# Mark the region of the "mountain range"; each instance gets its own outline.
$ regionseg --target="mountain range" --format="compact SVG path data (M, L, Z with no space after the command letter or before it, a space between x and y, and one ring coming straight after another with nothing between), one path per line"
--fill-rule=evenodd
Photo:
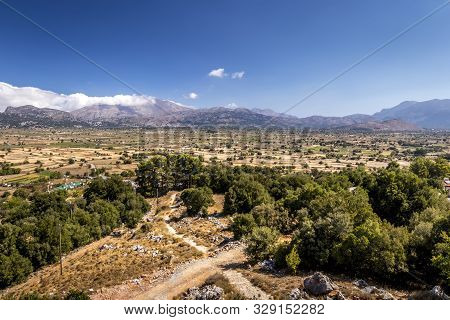
M198 109L187 107L172 101L167 100L153 99L147 103L134 106L110 105L101 104L88 106L69 112L48 108L38 108L33 106L7 107L4 112L0 114L0 127L130 127L264 127L299 128L326 129L408 131L424 129L437 129L450 130L450 99L442 100L431 100L422 102L406 101L392 108L386 108L372 115L357 114L341 117L314 116L303 118L277 113L269 109L257 109L216 107Z

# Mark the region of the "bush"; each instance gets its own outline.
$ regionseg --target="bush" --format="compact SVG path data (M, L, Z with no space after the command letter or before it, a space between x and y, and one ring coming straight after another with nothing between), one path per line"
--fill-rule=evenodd
M13 194L14 197L22 198L23 199L27 199L31 192L28 190L24 188L18 188Z
M3 254L0 254L0 288L4 288L12 284L18 283L26 279L26 278L33 270L31 262L26 258L22 256L17 252L13 252L12 254L7 256Z
M257 225L254 218L252 214L248 213L249 214L238 214L233 217L233 222L231 226L235 239L240 239L250 234L251 232Z
M250 212L255 207L262 204L272 202L272 199L264 186L260 183L255 181L247 175L241 175L232 185L229 190L225 193L224 210L225 213L232 214L237 212L246 213Z
M408 269L406 258L406 252L405 248L408 242L408 235L406 229L394 227L386 222L382 222L377 219L372 219L355 228L353 232L349 234L347 238L336 246L334 251L333 256L339 265L349 272L367 276L374 275L380 278L390 278L397 273L407 271Z
M14 168L12 164L10 163L2 162L4 163L0 163L0 176L9 175L18 174L22 171L21 170L20 168Z
M250 212L254 219L254 220L258 226L265 226L269 227L274 228L284 233L290 231L291 226L291 222L289 218L288 212L285 210L280 211L275 209L273 205L269 204L263 204L253 208Z
M249 257L251 262L255 263L267 259L272 258L276 250L276 245L279 235L277 231L267 227L257 227L252 230L251 234L245 237L246 247L245 251Z
M385 219L397 226L404 226L408 224L411 217L414 212L418 212L423 210L431 205L430 201L433 197L433 192L436 192L431 187L427 185L426 181L410 171L398 168L397 166L389 165L387 169L380 170L375 176L375 181L369 189L369 195L374 211L383 219Z
M2 194L1 198L2 197L3 198L7 198L12 194L10 192L6 191Z
M214 204L213 195L212 190L207 187L201 187L199 188L190 188L183 191L180 196L183 202L187 209L187 214L190 215L204 214L207 213L207 208Z
M287 266L290 270L291 272L296 273L297 269L300 264L301 261L297 250L297 245L293 245L289 253L287 254L285 258Z
M120 224L120 214L117 208L111 203L101 199L96 200L96 201L89 205L88 209L91 213L99 216L99 220L101 229L101 234L104 236L110 234L114 228L117 228Z

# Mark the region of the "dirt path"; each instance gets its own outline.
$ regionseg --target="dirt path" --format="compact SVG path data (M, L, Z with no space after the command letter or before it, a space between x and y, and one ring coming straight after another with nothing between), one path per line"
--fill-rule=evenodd
M105 299L165 300L175 298L194 286L200 286L211 276L217 273L223 274L236 289L244 296L249 299L268 299L271 297L258 288L254 286L240 273L229 268L233 264L238 264L246 261L246 257L242 247L236 247L226 251L222 251L213 256L206 257L181 264L168 274L161 277L150 277L155 280L147 279L143 279L139 284L131 287L127 284L110 289L103 294L97 297L101 299ZM171 214L177 209L173 207L163 218L168 233L175 238L181 239L185 242L199 251L204 253L208 253L208 248L197 244L186 236L177 232L169 223ZM171 205L175 203L176 193L170 196Z
M236 248L231 250L222 252L216 256L202 259L181 265L174 272L169 278L147 289L140 294L131 298L141 300L154 299L172 299L186 291L188 289L195 286L200 286L209 277L218 272L222 272L226 266L232 263L239 263L245 261L245 255L242 248Z
M271 297L260 289L256 287L240 273L232 269L225 270L226 266L233 263L239 263L245 261L245 255L242 248L241 247L222 252L214 257L210 257L184 264L177 268L169 278L160 282L134 298L135 299L172 299L192 287L202 285L207 278L217 273L222 273L235 288L244 296L249 299L268 299ZM170 216L166 215L164 218L167 230L173 237L182 239L185 242L201 252L206 253L208 248L198 245L192 240L179 233L169 224ZM170 196L171 205L175 203L176 194ZM174 212L177 208L171 208L170 213Z
M267 300L272 297L257 287L255 286L240 273L234 270L229 269L231 270L227 270L223 273L230 283L232 285L244 296L248 299L254 299Z
M163 217L166 227L168 233L175 238L181 239L186 243L203 253L207 253L209 249L207 247L200 245L196 244L195 241L189 238L182 234L177 233L177 231L169 224L170 218L171 217L167 215ZM175 201L176 195L177 194L174 194L170 196L171 205L173 205ZM171 208L170 213L173 213L176 209L177 208Z

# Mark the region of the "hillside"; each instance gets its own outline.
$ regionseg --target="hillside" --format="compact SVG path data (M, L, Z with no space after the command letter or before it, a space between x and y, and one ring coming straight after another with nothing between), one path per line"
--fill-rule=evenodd
M76 119L68 112L47 108L39 108L28 105L27 106L15 107L7 107L3 113L0 113L0 127L65 127L88 126L88 124Z
M392 108L382 110L374 114L373 117L378 120L382 120L397 119L417 125L418 127L432 129L450 129L450 99L439 100L439 99L430 100L422 102L406 101Z
M153 118L162 117L173 113L190 110L190 108L181 105L177 103L166 100L150 99L148 103L143 105L130 106L114 105L96 105L84 107L71 112L72 115L77 119L84 121L115 121L119 119L130 118L140 118L138 117Z
M413 131L423 129L450 129L450 100L433 100L421 102L406 101L392 108L384 109L372 115L356 114L340 117L314 116L302 118L273 111L269 109L228 108L224 107L202 108L197 109L184 106L172 101L153 98L148 99L148 103L132 106L103 104L86 106L71 112L67 112L50 108L39 108L29 105L17 107L7 107L5 111L0 114L0 126L5 127L72 127L76 126L87 127L182 127L204 127L261 128L266 127L289 128L332 129L363 130L404 131Z

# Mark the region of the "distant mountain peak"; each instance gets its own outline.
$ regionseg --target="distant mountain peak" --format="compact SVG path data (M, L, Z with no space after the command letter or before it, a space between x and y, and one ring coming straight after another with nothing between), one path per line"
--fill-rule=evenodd
M421 102L411 101L405 101L392 108L383 109L379 112L375 113L373 117L378 120L385 120L398 119L415 125L422 128L446 129L450 129L450 99L435 99Z
M71 114L77 119L85 121L106 120L112 120L128 118L144 117L148 117L152 118L159 117L182 111L191 110L191 109L178 103L167 100L154 99L147 104L133 106L111 105L102 104L100 105L94 105L85 107L72 111Z
M40 108L30 105L26 105L18 107L7 107L5 111L0 114L0 126L24 127L40 126L51 127L56 126L111 127L172 126L177 127L182 126L205 127L268 127L361 130L389 130L393 131L416 130L423 128L450 129L450 99L441 100L437 99L422 102L406 101L392 108L385 109L372 115L356 114L340 117L313 116L302 118L275 112L273 110L256 108L251 109L240 107L233 108L221 107L194 109L169 100L154 99L145 104L131 105L113 105L103 104L91 105L69 112L48 108Z

